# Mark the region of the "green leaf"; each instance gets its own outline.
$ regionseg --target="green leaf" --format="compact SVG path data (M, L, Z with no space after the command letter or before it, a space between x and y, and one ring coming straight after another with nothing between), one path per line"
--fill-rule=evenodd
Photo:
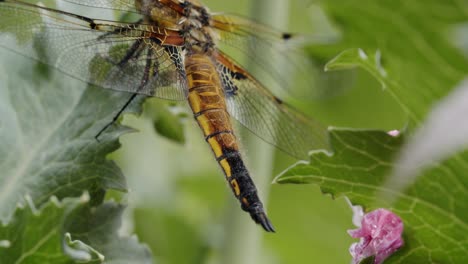
M92 198L100 199L103 190L110 189L126 190L125 180L119 168L112 162L106 159L106 155L116 150L119 146L118 137L129 129L113 125L96 141L95 136L113 117L120 106L124 104L129 95L91 87L86 90L84 84L61 75L53 76L52 79L42 77L39 73L32 73L34 65L30 61L16 55L9 54L2 50L2 63L10 68L0 68L0 112L2 117L0 129L0 156L4 158L0 164L0 219L7 222L18 202L23 204L25 195L30 196L35 205L39 206L54 195L61 199L65 197L78 196L85 190L89 191ZM17 64L23 60L25 64Z
M43 208L39 211L28 205L24 208L19 208L16 210L12 221L7 225L0 227L0 239L9 245L0 249L0 259L6 263L73 263L72 259L63 252L62 247L67 248L66 251L73 252L75 256L79 257L86 263L93 263L92 259L97 260L100 254L88 246L76 241L72 241L68 238L67 244L63 244L64 240L63 225L64 219L66 214L78 206L80 202L79 199L67 199L61 204L54 199L45 204Z
M463 55L447 37L448 30L456 24L467 20L468 16L466 12L468 5L464 2L453 0L446 1L432 0L421 2L393 1L351 0L347 1L333 0L321 0L322 6L331 18L342 31L342 41L335 45L317 48L311 47L310 51L314 56L330 58L344 50L360 47L368 56L368 62L364 64L357 49L353 51L342 54L327 67L330 68L343 67L337 64L361 66L372 73L379 81L384 81L388 92L396 99L409 116L411 122L421 122L435 101L448 94L451 89L461 80L468 70L468 62ZM373 73L381 71L381 67L372 69L364 66L377 63L381 64L386 73L386 78Z
M166 100L153 98L145 104L145 111L150 117L153 122L153 126L156 132L160 135L175 142L184 144L185 142L184 125L182 121L188 116L177 104L171 103Z
M131 263L140 264L149 264L153 263L151 254L146 245L140 245L136 236L128 237L123 237L118 234L121 224L121 219L125 206L111 202L107 202L96 207L86 204L82 205L71 213L65 224L64 228L67 232L71 233L72 237L92 246L105 257L105 263L110 264L126 264Z
M312 153L310 162L300 162L285 171L275 179L276 183L310 184L311 183L320 184L322 192L338 196L347 195L355 204L368 205L372 205L374 199L379 192L379 186L384 183L385 177L392 168L392 160L403 143L403 137L393 137L384 132L378 131L359 131L332 129L330 132L331 145L333 149L333 155L320 151Z
M393 137L384 132L359 130L332 129L330 133L333 153L317 152L311 154L309 163L303 162L293 165L275 180L279 183L317 183L323 192L338 196L347 196L353 203L365 206L368 211L382 206L389 208L403 219L405 226L404 237L406 245L385 263L465 263L468 256L468 245L464 236L468 230L468 193L465 187L468 183L465 171L468 153L464 151L426 168L411 186L402 190L396 190L386 184L404 143L404 137ZM326 65L326 70L341 70L357 67L364 69L380 82L382 88L394 98L408 115L409 125L405 131L412 134L414 127L421 125L432 107L442 98L450 94L468 71L468 61L446 36L447 30L456 23L468 20L467 5L459 1L444 1L431 0L422 2L394 1L355 1L322 0L322 6L342 31L342 41L338 44L326 47L313 47L309 50L314 56L323 57L338 55ZM382 197L394 197L394 200L383 200ZM451 132L447 131L446 136L450 137Z
M117 233L120 226L120 220L123 206L113 203L106 203L97 207L91 207L85 195L78 199L66 199L59 203L54 197L39 210L34 209L30 204L25 208L18 208L15 212L13 219L9 224L0 227L0 240L5 246L0 248L0 259L4 263L103 263L104 259L106 263L152 263L149 251L146 247L138 243L134 237L120 237Z
M138 244L135 238L120 238L115 235L123 208L106 204L100 208L104 213L95 222L85 224L85 220L93 219L93 214L101 211L91 211L90 207L101 204L108 190L126 191L126 182L121 170L106 157L120 147L119 137L132 130L122 126L117 122L108 127L98 140L95 137L115 116L132 94L107 90L96 87L88 87L85 83L69 78L47 66L1 49L0 54L0 130L0 217L1 222L10 223L18 205L23 206L29 203L34 207L41 207L53 196L61 200L68 197L78 197L85 191L90 193L90 204L73 214L73 218L67 218L71 229L80 229L80 240L74 240L75 236L67 237L68 253L72 254L83 255L80 250L88 249L89 243L106 257L106 263L149 263L151 259L149 251ZM35 15L30 18L0 25L2 46L8 48L16 44L24 45L23 54L27 56L46 58L50 52L59 52L37 40L33 32L20 32L14 36L8 33L8 28L33 24L39 18ZM140 112L140 106L145 96L138 96L124 112ZM110 56L118 56L126 46L121 44L110 51ZM97 57L89 65L92 72L96 63L106 63ZM98 229L103 222L108 229ZM5 7L2 12L12 13ZM170 113L161 113L160 118L164 115Z
M330 130L331 142L335 154L331 155L324 152L317 152L312 154L310 163L301 162L292 167L275 179L276 183L292 183L296 184L309 183L319 184L323 192L338 196L347 196L353 203L366 206L368 211L380 207L386 207L390 209L401 217L405 226L405 246L393 258L396 262L403 260L413 263L463 263L468 257L468 242L462 238L468 231L468 193L462 188L468 181L463 175L457 172L458 160L447 160L438 167L425 171L423 176L413 185L403 192L397 193L392 189L382 187L389 173L393 168L393 161L403 143L403 138L391 136L383 132L377 131ZM396 201L391 204L378 198L383 194L396 196Z

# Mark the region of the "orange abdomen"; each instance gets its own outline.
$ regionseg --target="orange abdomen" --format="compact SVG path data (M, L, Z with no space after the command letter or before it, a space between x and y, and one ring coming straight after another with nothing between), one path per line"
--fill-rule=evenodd
M238 151L238 146L235 136L234 136L229 114L227 112L224 94L218 74L215 67L210 58L206 55L200 55L196 54L187 57L185 63L187 77L189 89L189 95L188 99L194 115L202 130L208 142L214 151L216 158L218 158L230 151Z
M210 56L206 54L198 53L186 55L185 62L185 67L189 89L189 95L188 100L193 112L195 118L203 132L206 140L210 146L228 181L235 195L241 203L242 209L250 213L251 217L267 231L274 231L272 226L267 218L262 205L258 197L256 188L244 164L239 152L237 140L234 134L230 118L226 108L226 101L221 81L215 65Z

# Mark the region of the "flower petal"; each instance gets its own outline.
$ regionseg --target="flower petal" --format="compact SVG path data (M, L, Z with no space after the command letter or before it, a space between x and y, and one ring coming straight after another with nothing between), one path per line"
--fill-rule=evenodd
M360 238L359 243L353 243L350 248L350 252L353 257L353 263L358 264L363 260L371 256L375 256L375 264L379 264L381 263L404 244L404 242L401 236L403 231L403 224L400 218L395 214L385 209L378 209L367 214L365 214L361 222L360 228L347 231L354 238Z

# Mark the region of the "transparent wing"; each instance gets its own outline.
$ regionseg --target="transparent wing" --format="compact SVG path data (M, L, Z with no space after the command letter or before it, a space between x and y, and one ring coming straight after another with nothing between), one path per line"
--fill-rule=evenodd
M139 13L141 13L135 7L135 1L137 0L62 0L62 1L71 3L79 5L92 7L110 9L122 11L126 12Z
M293 37L290 33L286 33L272 28L243 17L235 15L229 14L212 14L213 27L221 31L222 34L230 35L231 33L233 38L235 34L236 35L246 37L255 37L262 41L267 42L273 43L279 41L289 40Z
M316 82L316 76L310 73L315 71L313 64L304 53L304 46L311 40L297 34L297 36L279 31L245 18L233 15L221 14L212 15L213 23L213 27L218 31L220 47L226 54L233 54L231 50L240 52L250 59L244 61L253 65L242 64L243 67L248 68L252 66L256 66L255 77L268 86L272 90L278 93L285 92L298 96L313 94L314 85ZM295 80L290 76L301 76L302 79L307 78L302 82L308 84L310 91L297 91L292 84ZM282 63L274 64L270 63L272 57Z
M158 7L165 5L166 4L159 2L162 0L61 0L63 1L83 6L116 10L129 13L133 13L150 16L153 8ZM178 3L174 2L175 5L179 5L182 10L182 2Z
M5 0L0 5L0 45L6 48L48 64L71 76L89 83L108 89L137 93L173 100L184 100L187 95L187 89L184 70L180 53L180 47L158 45L157 37L164 38L169 36L162 35L170 33L143 25L136 25L96 20L17 1ZM175 39L177 36L171 35Z
M309 151L315 149L328 149L328 138L326 128L319 123L304 116L277 98L258 82L246 71L234 63L234 61L222 53L216 54L217 66L226 95L227 107L230 115L255 134L267 142L276 146L280 149L293 156L298 158L305 159Z

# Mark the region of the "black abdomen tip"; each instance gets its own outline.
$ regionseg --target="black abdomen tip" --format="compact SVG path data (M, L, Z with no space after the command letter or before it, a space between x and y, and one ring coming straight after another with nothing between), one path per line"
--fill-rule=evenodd
M253 220L258 224L262 226L265 231L270 232L275 232L275 230L272 224L265 213L263 212L251 212L250 214Z

